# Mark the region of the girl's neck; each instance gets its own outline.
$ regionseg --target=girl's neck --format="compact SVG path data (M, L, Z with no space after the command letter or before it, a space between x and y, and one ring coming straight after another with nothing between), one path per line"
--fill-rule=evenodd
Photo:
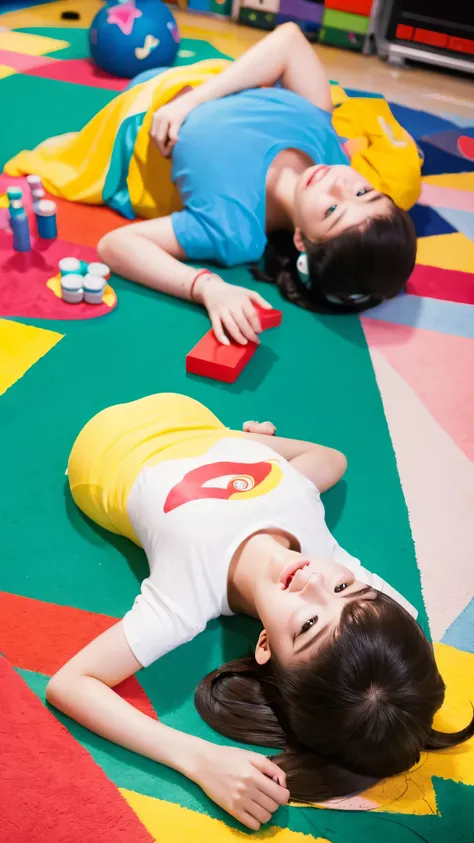
M294 541L286 534L276 530L269 532L265 531L253 534L242 543L234 554L229 567L227 582L227 589L229 606L234 613L242 613L253 617L257 617L254 599L254 593L255 583L261 569L269 564L270 560L280 553L284 556L288 550L293 549Z
M277 155L268 169L266 183L266 227L267 231L284 229L292 231L295 227L294 218L294 196L297 182L301 175L312 163L311 159L304 153L295 149L285 149Z

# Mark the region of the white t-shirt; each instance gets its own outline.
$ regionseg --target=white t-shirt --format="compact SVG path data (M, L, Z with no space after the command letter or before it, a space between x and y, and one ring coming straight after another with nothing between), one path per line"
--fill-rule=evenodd
M228 569L234 553L246 538L258 531L271 528L285 531L298 539L303 554L331 558L351 569L359 580L391 596L416 616L416 611L407 601L379 577L364 569L358 561L339 546L326 525L323 506L317 488L271 448L251 440L229 437L218 441L205 453L196 457L165 461L142 470L131 489L127 505L129 518L148 558L151 573L145 580L131 610L125 615L123 623L126 639L137 660L145 667L169 651L190 640L205 628L208 621L221 615L231 615L227 597Z

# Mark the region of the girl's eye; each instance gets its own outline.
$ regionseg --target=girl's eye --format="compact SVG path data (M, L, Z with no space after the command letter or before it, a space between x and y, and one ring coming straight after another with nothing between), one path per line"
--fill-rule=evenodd
M367 193L371 192L372 188L366 187L364 187L358 191L356 195L357 197L366 195Z
M314 616L304 623L301 629L301 633L305 633L306 632L316 623L317 623L318 617Z
M326 211L324 217L326 218L333 213L337 209L337 205L332 205L334 206L330 206Z
M348 588L349 584L345 582L339 584L334 588L335 593L339 593L343 591Z

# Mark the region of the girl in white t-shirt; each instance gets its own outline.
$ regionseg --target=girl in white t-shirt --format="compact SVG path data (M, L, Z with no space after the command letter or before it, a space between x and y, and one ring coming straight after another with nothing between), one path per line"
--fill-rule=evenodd
M380 778L402 772L417 762L421 749L451 747L474 734L474 718L463 731L448 735L432 729L433 716L443 702L444 685L435 663L432 648L414 618L417 612L403 597L339 546L326 526L320 494L335 484L346 470L344 455L320 445L275 437L273 424L246 423L244 432L230 431L204 406L185 396L163 394L108 408L92 419L78 436L69 458L68 473L72 495L80 508L101 527L128 537L144 548L151 569L131 609L122 620L79 652L48 682L47 700L77 721L111 741L174 768L195 781L216 802L250 828L256 829L290 798L307 801L321 801L362 791ZM136 709L114 692L113 687L203 630L210 619L239 612L260 618L263 626L254 655L220 667L201 682L196 693L196 706L209 725L231 738L284 750L274 760L237 748L217 746L165 726Z

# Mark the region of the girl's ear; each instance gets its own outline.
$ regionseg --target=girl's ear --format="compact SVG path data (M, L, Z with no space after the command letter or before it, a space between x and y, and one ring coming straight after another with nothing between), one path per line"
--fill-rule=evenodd
M271 656L271 651L266 630L264 628L260 634L256 647L255 652L255 658L256 662L260 665L264 665L270 660Z
M300 252L305 252L305 247L302 236L302 232L300 228L295 228L293 239L294 244L296 248Z

